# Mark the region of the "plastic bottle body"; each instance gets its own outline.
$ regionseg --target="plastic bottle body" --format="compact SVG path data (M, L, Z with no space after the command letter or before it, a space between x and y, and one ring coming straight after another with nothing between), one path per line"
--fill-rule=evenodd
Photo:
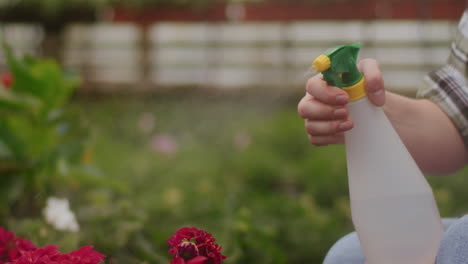
M354 128L345 133L348 170L348 176L353 224L358 234L368 264L433 264L443 233L443 228L431 188L381 108L373 105L365 97L349 104L350 117L354 122Z

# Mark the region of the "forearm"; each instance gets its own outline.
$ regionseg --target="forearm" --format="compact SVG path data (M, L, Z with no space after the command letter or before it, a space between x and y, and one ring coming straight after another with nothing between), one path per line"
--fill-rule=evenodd
M468 162L468 154L461 137L457 130L449 118L436 104L428 100L411 99L387 91L386 98L386 102L383 108L385 112L415 160L424 173L440 175L452 173L461 168Z

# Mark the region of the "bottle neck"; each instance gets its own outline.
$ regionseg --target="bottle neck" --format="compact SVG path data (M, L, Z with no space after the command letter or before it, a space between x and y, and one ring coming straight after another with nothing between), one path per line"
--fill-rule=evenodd
M345 87L343 87L343 90L346 91L349 97L349 100L350 102L358 100L366 96L367 95L365 87L365 79L363 76L360 81L359 81L353 85Z

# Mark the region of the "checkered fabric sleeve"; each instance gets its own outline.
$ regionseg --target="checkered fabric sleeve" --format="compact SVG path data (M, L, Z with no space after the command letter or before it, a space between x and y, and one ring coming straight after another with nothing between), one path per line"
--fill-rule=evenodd
M468 71L467 67L468 45L468 8L463 15L458 26L454 41L451 46L451 52L447 64L439 69L429 73L424 79L423 86L418 90L417 97L430 99L438 105L450 118L457 128L463 138L466 147L468 147L468 92L467 81Z

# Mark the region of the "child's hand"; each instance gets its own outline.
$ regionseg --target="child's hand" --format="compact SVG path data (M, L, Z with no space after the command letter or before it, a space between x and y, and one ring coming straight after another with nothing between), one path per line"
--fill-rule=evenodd
M353 128L353 122L348 116L348 110L346 106L349 99L347 93L339 88L330 86L323 80L321 75L316 75L308 80L306 87L307 92L298 105L298 112L301 117L305 119L305 127L311 143L318 146L344 143L344 132ZM385 95L382 75L377 62L371 59L364 59L358 63L358 68L365 76L367 94L370 101L378 106L382 106L385 101Z

